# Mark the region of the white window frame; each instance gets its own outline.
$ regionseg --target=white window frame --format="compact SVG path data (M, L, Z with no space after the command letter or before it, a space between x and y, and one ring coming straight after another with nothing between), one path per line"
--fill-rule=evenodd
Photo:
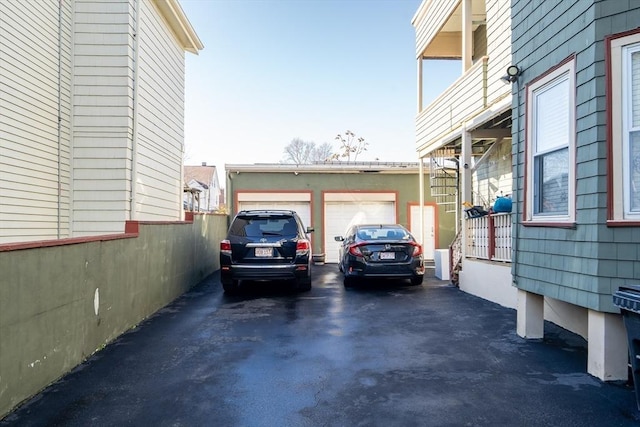
M575 93L575 60L572 58L527 86L527 147L526 160L527 164L526 189L526 200L525 221L534 224L546 224L550 225L557 224L562 226L575 223L575 212L576 186L575 182L576 170ZM567 192L567 213L553 213L537 212L535 204L535 185L537 178L535 163L536 157L564 148L568 149ZM537 150L537 128L538 124L536 115L537 97L542 94L548 89L567 82L568 98L567 112L568 118L567 143L554 146L552 150Z
M630 92L631 88L631 54L640 52L640 32L623 37L612 39L610 47L610 70L609 68L610 82L611 122L609 123L610 133L610 166L609 177L611 181L612 203L609 220L615 223L640 223L640 211L630 211L630 175L631 171L629 137L631 132L640 132L640 126L632 127L632 108Z

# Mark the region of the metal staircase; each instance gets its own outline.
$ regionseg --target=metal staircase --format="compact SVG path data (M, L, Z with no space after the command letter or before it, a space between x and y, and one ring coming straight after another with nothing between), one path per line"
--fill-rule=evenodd
M431 195L435 200L437 204L445 206L446 212L455 212L457 207L458 200L458 171L457 166L458 162L453 149L441 148L431 153L430 160L430 187Z

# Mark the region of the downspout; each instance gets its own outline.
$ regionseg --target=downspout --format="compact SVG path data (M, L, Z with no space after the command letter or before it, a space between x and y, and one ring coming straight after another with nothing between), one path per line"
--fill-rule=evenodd
M57 104L57 239L61 239L61 212L62 208L61 203L62 192L61 171L62 162L61 161L62 152L61 147L62 140L61 131L61 123L62 119L61 114L61 98L62 51L62 4L63 0L59 0L58 21L58 67L57 90L58 97Z
M139 40L140 4L142 0L136 0L134 10L135 15L134 19L133 40L133 76L132 131L131 166L130 195L130 205L129 220L136 220L137 180L137 149L138 137L137 133L138 123L138 100L139 62Z
M520 150L521 146L520 129L519 125L520 121L520 93L519 76L517 76L515 81L516 89L516 134L516 171L515 188L517 197L515 201L516 210L515 208L514 224L515 226L512 235L513 242L512 257L512 282L517 288L518 279L518 256L519 228L521 224L519 220L520 214L518 206L524 206L524 199L519 204L521 191L518 191L518 186L520 175L520 169L521 165L520 158Z

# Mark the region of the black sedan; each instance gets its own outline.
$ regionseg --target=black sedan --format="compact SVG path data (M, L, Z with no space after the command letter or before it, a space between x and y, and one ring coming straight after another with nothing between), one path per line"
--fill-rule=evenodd
M349 228L344 236L336 236L335 240L341 243L339 254L339 269L344 275L344 287L350 287L357 279L372 278L409 279L413 285L422 285L424 274L424 263L422 246L415 239L407 229L398 224L383 224L381 225L355 225Z

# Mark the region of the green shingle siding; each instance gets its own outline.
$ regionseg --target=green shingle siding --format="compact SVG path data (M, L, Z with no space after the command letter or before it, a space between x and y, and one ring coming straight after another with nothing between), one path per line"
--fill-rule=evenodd
M607 168L606 123L605 36L636 28L640 23L640 5L636 2L613 0L600 1L586 0L571 2L513 0L512 5L512 43L514 60L524 71L521 82L520 133L515 136L523 137L525 85L571 55L575 55L576 81L576 229L563 229L544 227L519 227L517 265L513 266L517 287L592 309L613 312L619 311L612 305L611 293L623 284L640 283L640 228L607 228ZM520 169L516 207L522 209L524 167ZM524 157L521 153L517 160L522 162Z

